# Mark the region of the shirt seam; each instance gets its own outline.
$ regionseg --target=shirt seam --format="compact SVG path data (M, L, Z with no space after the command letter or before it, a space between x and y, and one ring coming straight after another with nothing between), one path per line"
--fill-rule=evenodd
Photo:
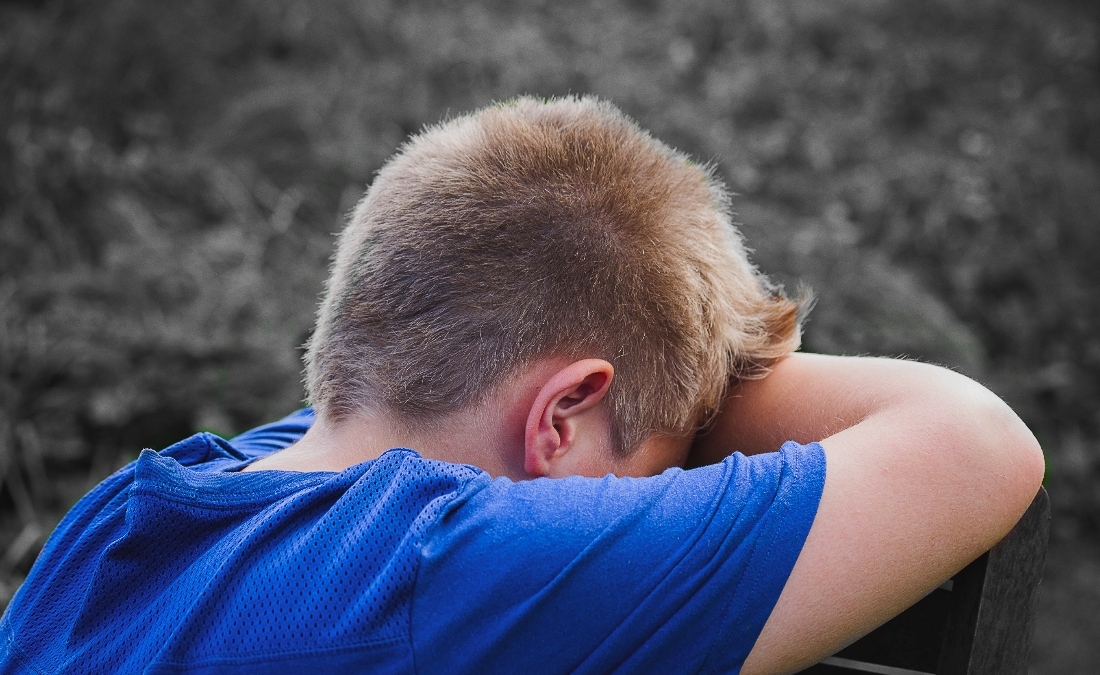
M28 654L17 644L16 639L14 626L9 623L5 630L6 638L9 648L9 653L16 661L24 666L29 670L39 675L47 675L48 671L43 670L33 663Z
M236 507L269 506L272 500L276 500L292 496L306 489L317 487L328 481L313 483L311 480L279 487L276 491L268 492L257 490L240 490L235 494L241 499L218 500L214 494L203 494L201 498L191 495L182 494L170 488L166 491L137 487L136 485L131 487L132 493L155 498L164 501L187 506L200 506L206 509L228 510Z
M164 666L190 669L213 665L235 665L251 663L261 663L276 658L299 657L310 657L351 653L366 648L376 647L395 646L403 644L411 644L407 637L399 634L390 637L380 638L338 647L309 650L297 650L269 651L261 653L254 653L237 657L218 657L186 662L171 660L153 660L149 666Z
M707 645L703 658L699 663L699 666L694 673L702 673L706 672L714 650L722 635L722 629L727 625L734 601L745 581L744 575L738 581L733 591L729 596L722 614L722 618L713 637ZM737 478L733 475L737 470L732 464L726 462L727 481L732 482ZM751 560L756 551L759 544L759 540L754 540L746 560ZM725 502L725 493L721 501ZM727 483L727 491L730 484Z
M461 489L452 493L440 508L437 517L417 534L414 545L417 551L416 562L416 571L413 581L408 604L407 627L410 655L414 675L419 673L416 654L416 642L413 635L413 613L417 590L420 581L423 568L423 551L429 532L437 527L451 505L460 498L467 499L475 492L485 488L487 484L476 487L471 485L484 475L483 473L475 473L464 481Z
M760 566L753 566L755 571L751 573L751 580L748 575L742 576L730 597L722 614L722 620L718 627L718 631L714 639L708 647L698 672L705 672L712 667L713 651L721 636L729 630L730 616L735 598L739 596L741 590L748 584L753 588L757 587L761 574ZM755 538L748 559L751 560L762 545L768 559L774 557L774 545L780 534L776 527L770 527L771 533L767 537L767 541L762 541L762 538ZM779 475L780 481L776 487L776 498L783 489L783 474L789 472L794 468L787 457L787 452L781 450L781 455L784 466ZM783 519L792 512L791 503L783 502L779 507L778 512L774 512L769 509L769 518L772 522ZM787 572L787 576L780 588L780 595L785 586L794 565L797 561L798 555ZM746 654L746 658L751 651L763 628L762 624L759 632L757 632L752 644ZM817 446L817 452L824 454L823 450L816 442L807 444L801 447ZM765 625L775 607L774 602L764 621ZM738 674L743 666L743 661L737 670ZM796 480L797 476L792 476L790 480ZM773 513L777 514L775 518L771 517ZM805 536L801 544L805 545ZM817 498L820 502L820 492ZM777 594L775 602L779 600ZM815 519L817 510L815 506ZM799 467L800 472L803 467Z

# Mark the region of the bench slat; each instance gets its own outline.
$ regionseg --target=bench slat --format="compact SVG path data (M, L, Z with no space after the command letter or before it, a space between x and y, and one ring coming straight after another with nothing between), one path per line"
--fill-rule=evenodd
M1027 670L1027 660L1049 530L1049 496L1041 487L1029 509L1005 538L943 585L890 621L828 659L803 671L809 675L835 675L865 673L892 675L927 673L938 675L1024 675Z
M1031 637L1049 532L1050 506L1047 492L1041 488L1035 499L1021 519L1005 538L979 559L983 564L968 568L956 578L956 591L966 595L949 621L940 663L937 673L941 675L1022 675L1026 673Z

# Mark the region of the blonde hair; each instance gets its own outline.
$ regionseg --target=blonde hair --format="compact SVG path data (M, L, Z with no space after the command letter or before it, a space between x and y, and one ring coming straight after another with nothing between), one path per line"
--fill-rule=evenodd
M306 380L310 399L318 413L336 421L366 410L382 410L410 424L430 423L476 402L512 374L545 356L607 359L617 372L606 399L617 448L627 454L652 434L689 435L706 422L718 406L731 378L760 376L776 360L798 348L799 304L778 294L751 265L730 216L728 194L712 172L650 136L610 104L590 97L546 100L519 98L431 127L409 140L379 173L341 233L326 293L306 357Z

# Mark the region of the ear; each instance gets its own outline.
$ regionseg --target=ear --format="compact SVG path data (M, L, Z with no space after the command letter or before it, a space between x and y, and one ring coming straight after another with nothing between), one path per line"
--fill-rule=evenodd
M584 359L571 364L553 374L540 389L529 412L525 432L525 472L533 477L550 475L555 462L577 445L579 427L589 411L604 399L614 375L613 365L603 359Z

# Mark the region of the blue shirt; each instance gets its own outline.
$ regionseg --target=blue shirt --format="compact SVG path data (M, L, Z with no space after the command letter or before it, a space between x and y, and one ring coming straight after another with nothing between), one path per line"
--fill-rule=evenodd
M306 410L228 441L201 433L157 453L148 451L90 492L64 517L0 622L0 673L280 673L284 672L477 673L737 672L773 608L812 524L824 482L825 460L820 446L788 443L778 452L747 457L736 454L717 465L645 478L492 479L478 468L424 459L410 449L396 449L340 472L238 471L253 460L292 443L310 426L312 415Z

